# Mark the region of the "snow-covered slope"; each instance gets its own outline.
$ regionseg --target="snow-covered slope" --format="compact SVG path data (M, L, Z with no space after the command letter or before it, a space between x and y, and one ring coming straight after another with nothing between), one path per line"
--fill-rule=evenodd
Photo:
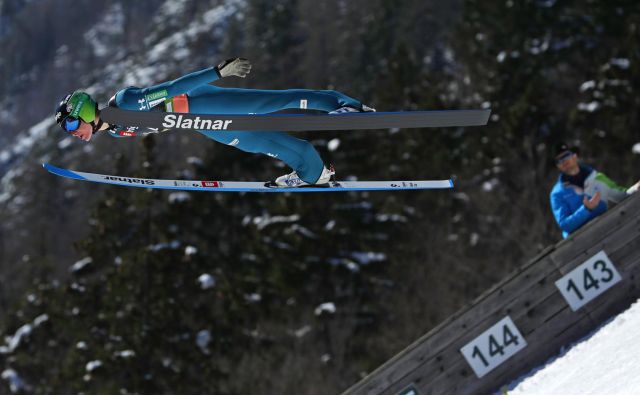
M599 395L603 394L632 395L640 393L640 303L636 302L627 310L609 321L585 339L571 347L546 365L525 378L509 385L509 394L544 395L554 394L571 395Z

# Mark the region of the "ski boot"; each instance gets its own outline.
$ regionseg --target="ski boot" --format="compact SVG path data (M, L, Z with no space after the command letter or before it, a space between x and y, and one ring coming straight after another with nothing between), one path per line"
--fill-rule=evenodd
M355 107L351 106L344 106L330 112L328 113L331 114L340 114L358 112L375 112L377 111L373 108L362 104L362 107L359 109Z
M301 179L295 171L291 173L281 176L272 181L267 182L265 185L269 187L286 188L291 188L307 186L318 187L328 187L334 176L335 172L333 165L330 165L329 168L324 167L318 180L312 184L308 183Z

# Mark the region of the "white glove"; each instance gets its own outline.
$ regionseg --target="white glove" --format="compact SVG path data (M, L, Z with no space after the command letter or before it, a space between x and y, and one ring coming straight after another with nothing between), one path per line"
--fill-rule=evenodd
M217 66L216 69L218 73L222 78L230 76L237 76L243 78L250 73L252 67L250 61L246 59L242 58L232 58L224 61Z

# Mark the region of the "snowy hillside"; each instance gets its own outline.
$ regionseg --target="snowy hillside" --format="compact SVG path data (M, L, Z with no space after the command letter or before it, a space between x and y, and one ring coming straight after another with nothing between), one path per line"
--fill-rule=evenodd
M636 302L627 310L611 320L585 339L573 346L530 376L509 385L509 394L544 395L552 394L575 395L597 395L604 394L627 395L638 394L640 387L640 303Z

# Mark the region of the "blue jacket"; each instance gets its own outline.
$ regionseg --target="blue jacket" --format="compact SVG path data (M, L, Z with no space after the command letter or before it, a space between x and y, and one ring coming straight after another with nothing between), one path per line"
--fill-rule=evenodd
M602 199L597 207L592 210L587 209L583 204L584 193L578 188L562 181L562 175L560 175L550 194L551 207L556 221L561 229L564 238L594 218L600 215L606 211L607 205Z
M128 110L147 111L160 104L164 103L166 99L186 93L194 89L219 79L220 75L215 67L211 67L206 69L188 74L177 79L146 88L130 87L118 91L113 99L116 107Z
M145 88L140 88L131 86L117 92L109 101L109 105L123 109L138 111L148 111L174 97L187 93L194 89L219 79L220 77L219 73L215 67L211 67L206 69L191 73L174 80L166 82ZM158 129L133 127L124 128L117 125L111 125L111 127L107 130L112 137L130 137L137 134L157 133Z

